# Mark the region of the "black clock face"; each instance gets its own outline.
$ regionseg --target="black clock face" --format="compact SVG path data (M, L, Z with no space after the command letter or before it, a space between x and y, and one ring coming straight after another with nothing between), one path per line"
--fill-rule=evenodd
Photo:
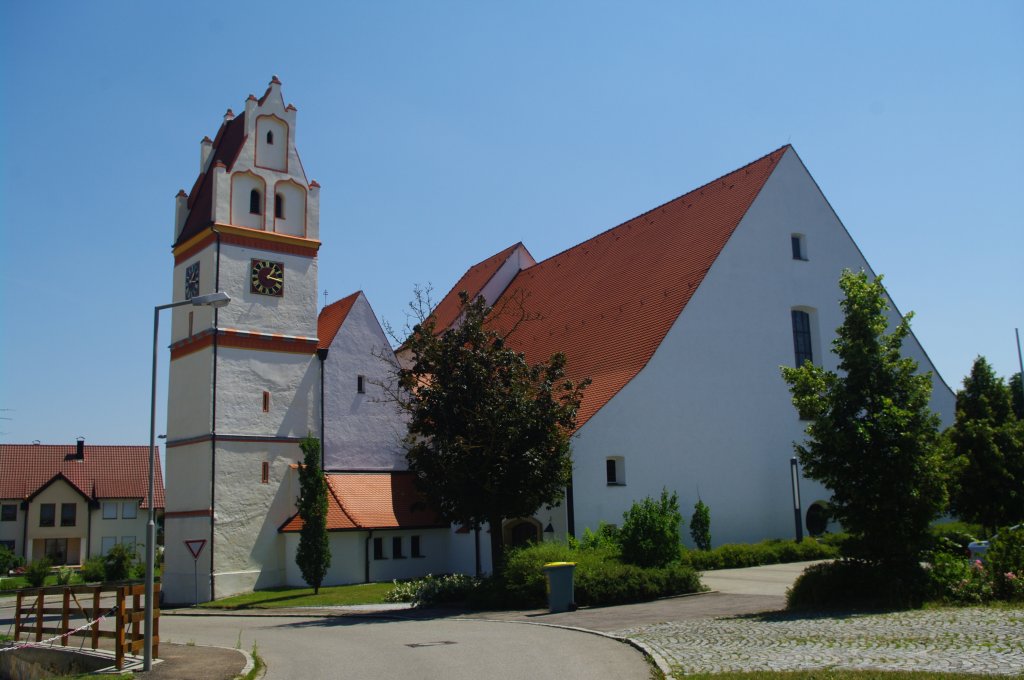
M283 295L284 272L283 263L265 260L251 259L250 284L251 292L266 295L279 297Z
M185 287L184 291L185 299L188 301L199 294L200 280L200 264L198 261L187 267L185 274Z

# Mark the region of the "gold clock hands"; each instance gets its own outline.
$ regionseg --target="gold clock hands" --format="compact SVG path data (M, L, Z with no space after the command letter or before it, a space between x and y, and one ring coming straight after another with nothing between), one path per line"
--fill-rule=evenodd
M278 282L282 282L283 280L282 278L272 277L274 276L267 275L265 278L268 280Z

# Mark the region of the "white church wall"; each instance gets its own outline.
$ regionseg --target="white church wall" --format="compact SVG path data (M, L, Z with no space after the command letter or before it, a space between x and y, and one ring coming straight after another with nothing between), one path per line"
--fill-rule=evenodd
M331 345L325 363L325 465L326 469L399 470L407 468L401 441L405 434L405 423L393 404L388 402L381 384L389 381L391 366L376 355L381 352L391 353L390 346L365 296L359 294ZM363 394L358 391L358 376L363 376Z
M310 355L261 351L231 347L219 347L218 352L217 431L222 434L238 434L285 437L303 437L310 433L319 436L319 379L316 356ZM268 410L264 412L264 392L269 392Z
M802 439L805 423L798 419L778 367L795 363L790 309L799 306L815 309L821 350L814 360L834 371L837 360L827 349L841 318L838 278L843 268L868 268L865 262L792 150L783 158L650 362L625 388L580 429L574 445L575 512L577 535L602 520L621 525L622 514L633 501L659 494L663 486L678 492L684 518L688 519L699 495L711 508L713 542L754 541L769 537L791 537L794 533L789 463L793 441ZM626 486L607 486L605 461L609 456L623 456ZM830 495L817 482L801 481L803 508ZM810 256L806 262L792 259L789 236L796 232L805 234ZM932 399L947 421L952 411L952 395L943 386ZM908 354L917 354L916 340L908 348Z
M161 575L161 586L163 602L167 604L183 604L196 602L196 596L198 592L198 603L211 600L210 580L209 576L211 567L210 524L209 516L165 516L165 542L164 563ZM198 560L194 560L184 544L185 540L207 540Z
M178 440L210 433L210 426L212 394L211 381L213 370L212 349L208 347L185 355L173 360L168 383L168 398L167 429L168 440L172 442Z
M168 302L185 300L185 286L186 270L194 264L199 263L199 296L215 292L216 264L214 248L206 248L175 265L173 275L173 286ZM214 307L195 307L190 304L170 309L172 334L171 339L172 344L189 337L189 314L192 314L191 332L193 336L213 326ZM160 326L167 322L167 313L163 312Z
M274 188L275 202L280 196L281 206L281 216L277 218L277 208L275 203L274 231L305 238L306 200L306 192L304 188L293 180L284 180L277 182Z

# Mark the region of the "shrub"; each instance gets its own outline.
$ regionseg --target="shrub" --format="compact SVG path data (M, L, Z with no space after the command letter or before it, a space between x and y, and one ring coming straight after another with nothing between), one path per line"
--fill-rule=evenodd
M947 604L968 605L982 604L992 599L993 593L991 579L980 561L970 561L959 555L938 551L933 554L929 571L930 598Z
M118 581L128 579L131 573L133 563L136 561L136 553L134 548L129 548L127 544L119 543L112 547L104 557L105 580L110 581Z
M71 567L63 566L56 569L56 584L65 586L70 584L73 575L75 571Z
M787 593L787 608L792 609L816 609L871 610L916 608L922 605L928 593L929 580L926 571L916 563L879 563L848 559L844 559L810 566L797 579Z
M699 499L694 507L694 512L691 518L690 531L691 536L697 549L705 551L710 550L711 546L710 519L710 508Z
M631 508L623 514L624 520L623 525L619 532L619 541L622 551L622 556L625 561L642 567L664 566L678 559L680 548L679 532L682 520L678 505L678 496L674 491L671 495L664 488L659 500L655 501L649 497L639 502L634 502Z
M586 606L604 606L644 601L677 594L697 592L703 589L696 572L690 567L675 563L664 567L644 568L605 559L577 570L575 588L575 599L578 604Z
M994 595L999 599L1011 601L1024 601L1024 527L1014 530L1006 528L999 531L997 537L991 540L989 548L985 555L985 565L991 577Z
M589 527L585 528L583 537L579 542L577 546L585 550L590 549L597 549L619 551L620 547L619 542L619 530L616 526L600 521L596 532L592 532ZM569 547L573 547L571 541Z
M681 561L699 571L757 566L767 564L817 560L834 558L840 556L837 548L819 542L812 538L806 538L800 543L779 539L771 539L754 544L725 544L708 551L682 550Z
M26 566L24 575L28 583L32 587L42 587L47 577L50 573L52 562L49 558L45 557L30 563Z
M16 558L15 553L6 546L0 545L0 576L6 576L10 570L14 567Z
M384 596L385 602L409 602L419 605L426 605L447 604L467 601L473 590L479 586L480 580L464 574L452 574L436 576L429 574L423 578L404 582L394 581L394 589Z
M954 553L966 557L970 555L967 545L984 535L981 525L962 522L949 522L935 525L929 529L933 539L932 551L937 550L948 552L956 545Z
M103 556L95 556L86 560L83 564L80 572L83 579L87 583L104 581L105 577L105 561Z

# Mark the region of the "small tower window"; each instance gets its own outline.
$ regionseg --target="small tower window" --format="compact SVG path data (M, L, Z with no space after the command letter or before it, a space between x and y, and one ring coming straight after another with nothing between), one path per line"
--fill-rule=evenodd
M261 484L269 484L269 462L263 461L261 467Z
M365 377L362 375L357 375L357 393L361 394L365 393Z
M262 412L269 412L270 406L270 391L263 391L262 402Z
M250 193L250 201L249 210L251 214L261 214L262 212L261 208L262 198L259 190L253 188Z
M268 145L273 145L274 141L273 132L272 130L268 130L266 137L266 141Z
M282 194L276 192L275 197L275 218L282 219L284 218L284 198Z

